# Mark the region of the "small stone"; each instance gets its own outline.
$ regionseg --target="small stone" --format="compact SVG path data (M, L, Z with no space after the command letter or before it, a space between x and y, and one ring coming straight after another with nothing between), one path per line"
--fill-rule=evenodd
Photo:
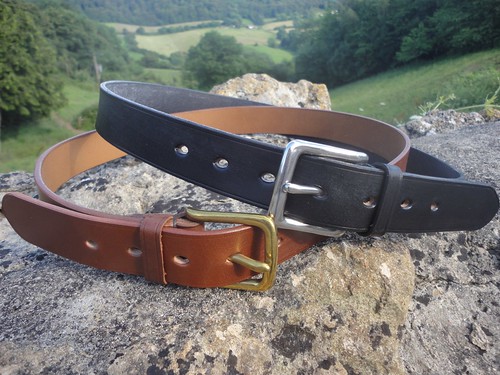
M473 344L479 348L484 351L487 351L492 348L492 344L490 339L481 326L474 322L472 325L472 331L471 329L470 339Z

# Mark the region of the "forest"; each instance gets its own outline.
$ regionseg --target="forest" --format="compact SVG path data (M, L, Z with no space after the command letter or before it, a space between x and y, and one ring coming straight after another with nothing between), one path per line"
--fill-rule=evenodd
M168 0L67 0L67 3L82 11L91 18L103 22L114 22L134 24L143 26L207 20L225 20L232 22L242 19L249 19L255 24L261 24L264 18L273 18L288 19L300 16L310 16L319 11L323 11L332 6L335 0L309 0L305 1L289 0Z
M328 85L337 85L357 80L392 68L419 61L427 61L448 56L456 56L500 46L500 7L497 0L381 0L377 1L359 0L346 0L337 2L334 10L325 13L318 19L306 20L296 29L283 36L282 44L296 53L295 66L297 75L316 81L320 80Z
M363 0L307 1L308 12L304 8L305 2L295 0L224 1L192 0L126 0L0 0L0 126L18 125L24 120L48 115L50 111L65 104L61 90L64 79L93 80L99 81L118 78L149 80L143 68L159 63L171 66L175 56L177 68L183 70L184 86L203 89L245 72L268 73L281 80L307 79L333 86L355 81L393 68L449 56L457 56L480 50L492 49L500 46L500 9L496 0ZM204 37L186 53L173 56L163 56L139 49L134 43L135 34L118 36L116 31L97 21L132 22L143 25L167 21L167 15L176 21L230 18L253 18L252 23L268 17L294 17L293 28L280 28L276 34L279 47L291 51L294 57L292 62L275 64L266 56L243 49L234 38L220 35L215 30ZM193 7L197 10L192 12L185 11ZM125 18L132 14L138 19ZM143 59L132 58L132 53Z

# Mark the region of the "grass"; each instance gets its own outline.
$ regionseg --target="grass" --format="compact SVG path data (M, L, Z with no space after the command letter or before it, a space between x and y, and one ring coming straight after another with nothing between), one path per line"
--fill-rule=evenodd
M289 52L285 50L274 48L269 47L266 45L248 45L243 47L251 50L261 53L265 54L271 58L274 63L280 63L286 61L290 61L293 59L293 55Z
M92 82L78 82L66 80L64 87L64 94L68 100L65 106L52 114L49 118L40 119L24 125L13 130L3 131L0 146L0 173L18 170L32 171L34 167L36 159L44 150L56 143L79 133L71 127L71 122L83 109L96 104L98 100L98 93L97 84Z
M190 46L196 45L201 37L200 30L208 31L208 29L197 29L179 33L160 35L136 35L136 39L139 48L140 48L152 51L168 56L173 53L178 51L186 53Z
M67 104L62 108L57 111L57 116L65 122L69 124L83 109L89 107L98 103L99 88L97 82L77 82L69 80L66 80L64 86L64 94L67 99Z
M436 102L440 96L447 96L454 94L456 100L448 102L448 107L455 108L476 104L484 104L488 95L492 95L498 86L498 77L500 77L500 53L499 49L467 55L457 58L446 59L423 65L401 68L330 90L332 108L341 111L364 115L382 120L392 124L398 124L407 121L410 116L419 113L418 108L428 102Z
M174 27L191 26L195 26L209 22L213 21L194 21L192 22L188 22L171 24L159 26L142 26L146 33L157 33L160 28L165 27L170 28ZM114 29L117 33L121 33L125 30L128 32L135 32L140 26L131 24L117 23L106 23L106 25ZM218 20L213 20L216 22Z
M154 82L160 83L172 86L181 86L181 76L182 74L180 70L170 69L164 69L147 68L145 71L155 77Z
M203 35L210 31L215 30L221 34L227 36L231 36L235 37L237 41L245 46L253 46L266 47L261 51L268 54L274 59L274 55L281 54L281 58L292 58L291 54L281 49L267 47L267 42L269 38L275 37L276 32L258 28L252 30L245 28L214 27L212 28L204 28L191 30L177 33L161 35L136 35L136 39L139 47L140 48L156 52L168 56L175 52L187 52L189 48L196 45Z
M286 27L284 28L289 29L293 28L293 21L291 20L287 20L289 21L282 21L270 22L266 23L261 27L265 30L269 30L271 31L276 29L280 27Z
M475 104L484 104L493 94L498 87L500 74L500 54L498 49L439 61L423 65L413 66L395 70L331 90L332 109L360 114L379 119L396 125L404 122L412 115L420 113L419 107L428 102L437 102L439 97L454 94L456 101L447 103L454 108L469 106ZM66 81L64 91L69 103L65 107L53 113L51 117L23 126L15 131L3 132L0 153L0 173L16 170L32 171L37 157L46 149L59 141L78 133L69 123L84 109L96 104L98 100L97 85L93 82L83 83L72 81ZM173 70L147 69L149 73L165 84L179 85L181 72Z
M41 153L58 141L65 139L76 134L74 130L68 128L62 125L53 117L44 119L25 125L15 133L11 131L7 133L4 140L2 140L2 146L0 152L0 173L8 172L18 170L33 171L36 159Z

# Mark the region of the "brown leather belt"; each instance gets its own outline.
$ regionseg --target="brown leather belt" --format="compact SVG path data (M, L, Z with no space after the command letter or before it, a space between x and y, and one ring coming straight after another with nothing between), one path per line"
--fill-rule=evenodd
M153 214L122 216L104 213L79 206L58 196L55 191L68 180L86 170L111 160L126 155L102 139L96 132L92 131L64 141L50 148L38 159L35 171L35 179L41 201L19 193L8 193L3 198L2 211L18 234L27 241L64 257L96 268L143 276L150 281L163 284L170 283L196 287L208 287L227 286L241 289L258 290L266 289L272 284L277 262L282 262L324 238L317 235L284 230L277 233L272 220L265 215L209 212L188 209L184 214ZM201 223L207 221L247 224L219 230L205 230ZM261 281L249 280L256 272L264 275Z
M35 171L35 178L42 201L16 193L6 194L3 200L2 211L13 227L25 240L65 257L97 268L144 276L148 280L164 284L169 283L198 287L226 286L254 290L265 290L273 284L277 263L284 261L322 239L318 234L331 233L307 229L312 233L303 233L299 224L292 222L294 230L281 229L278 235L274 215L209 212L187 209L180 214L156 214L121 216L107 214L81 207L63 199L55 193L59 187L71 178L88 169L114 159L122 157L125 153L109 144L95 132L89 132L62 142L49 149L39 158ZM408 138L389 126L367 119L349 116L350 122L336 121L346 115L331 112L265 107L226 108L177 113L174 117L177 125L186 124L191 127L194 121L219 128L216 133L227 137L228 132L240 133L297 133L297 123L309 125L300 129L300 135L346 143L379 155L390 162L382 167L356 166L374 175L381 183L383 193L393 199L403 179L419 179L412 175L404 176L394 164L398 165L404 170L406 163L412 163ZM472 225L476 227L487 223L498 209L498 199L493 189L480 184L446 181L445 187L453 189L478 190L493 207L482 211ZM357 203L366 207L373 217L384 216L387 208L381 201L380 195L376 194L373 199L378 199L378 205L368 199ZM239 223L244 225L221 230L207 231L199 224L206 221ZM302 185L280 180L284 172L275 170L277 184L288 184L288 189L302 189ZM451 178L428 177L424 182L438 185ZM293 147L289 147L285 153L283 168L293 159ZM357 159L359 152L341 152L341 157ZM351 164L334 161L336 167L351 169ZM276 150L253 140L244 140L252 145ZM307 195L317 192L322 186L313 186L313 191L301 192ZM441 206L427 208L432 212L443 211ZM385 135L381 137L373 132L372 125ZM249 279L257 273L263 274L261 279ZM321 196L309 199L326 199ZM115 114L122 120L122 113Z

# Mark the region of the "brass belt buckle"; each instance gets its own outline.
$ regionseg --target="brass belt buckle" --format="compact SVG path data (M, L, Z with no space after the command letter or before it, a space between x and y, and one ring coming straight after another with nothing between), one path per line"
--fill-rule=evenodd
M239 253L234 254L228 258L231 261L263 275L260 279L250 279L242 281L238 283L226 286L226 288L256 291L264 291L269 289L274 283L276 275L278 250L278 239L277 230L273 218L269 216L251 213L219 212L197 210L187 207L183 213L186 218L195 221L241 224L257 227L264 233L265 243L265 257L264 262L253 259Z

